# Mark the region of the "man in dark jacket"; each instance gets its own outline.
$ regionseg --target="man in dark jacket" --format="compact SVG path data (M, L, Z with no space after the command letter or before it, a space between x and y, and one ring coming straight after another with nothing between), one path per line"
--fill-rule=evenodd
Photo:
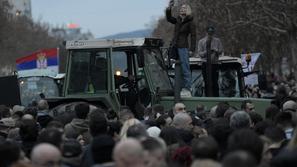
M182 69L183 77L183 83L182 87L181 96L191 96L191 74L189 62L189 55L191 55L194 53L196 45L196 28L195 24L191 15L191 9L189 5L185 4L183 4L180 8L179 12L179 16L176 18L172 16L171 12L173 5L173 1L171 1L168 8L166 10L166 15L167 21L175 25L173 41L172 39L172 46L173 44L176 48L177 46L178 56L179 61L180 59ZM189 34L191 37L191 43L190 50L189 52L189 47L188 40Z

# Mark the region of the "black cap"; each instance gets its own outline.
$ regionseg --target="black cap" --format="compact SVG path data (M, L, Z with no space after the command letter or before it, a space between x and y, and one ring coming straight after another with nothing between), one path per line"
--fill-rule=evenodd
M208 26L207 25L206 31L209 32L213 32L211 33L215 32L215 30L214 26L210 26L212 25Z

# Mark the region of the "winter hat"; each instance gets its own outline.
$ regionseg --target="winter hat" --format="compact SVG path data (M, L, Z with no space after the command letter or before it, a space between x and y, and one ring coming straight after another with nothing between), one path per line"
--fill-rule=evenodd
M161 131L158 127L154 126L149 128L148 127L147 132L150 137L155 137L153 138L159 137Z

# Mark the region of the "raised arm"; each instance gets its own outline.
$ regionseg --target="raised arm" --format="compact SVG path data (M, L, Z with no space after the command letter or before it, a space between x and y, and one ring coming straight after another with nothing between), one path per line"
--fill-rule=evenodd
M166 10L166 15L167 21L173 24L176 24L177 20L175 17L173 17L171 12L172 8L173 7L168 7Z

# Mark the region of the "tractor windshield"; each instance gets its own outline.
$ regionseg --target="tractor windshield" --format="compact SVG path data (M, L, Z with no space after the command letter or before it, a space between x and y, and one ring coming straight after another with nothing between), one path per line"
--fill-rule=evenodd
M90 93L92 94L104 91L107 91L107 50L72 50L70 58L70 65L69 70L70 74L68 80L68 94L77 94Z
M58 86L54 80L54 79L50 77L40 76L33 76L29 77L19 78L19 83L21 99L22 105L26 106L32 102L32 100L36 100L36 101L40 100L40 94L44 94L45 97L55 97L59 96L59 91Z
M172 91L172 87L167 72L164 70L166 69L165 67L162 59L160 50L156 49L152 49L146 48L145 50L144 48L145 65L148 66L148 72L151 78L153 84L155 88L159 88L160 91Z

